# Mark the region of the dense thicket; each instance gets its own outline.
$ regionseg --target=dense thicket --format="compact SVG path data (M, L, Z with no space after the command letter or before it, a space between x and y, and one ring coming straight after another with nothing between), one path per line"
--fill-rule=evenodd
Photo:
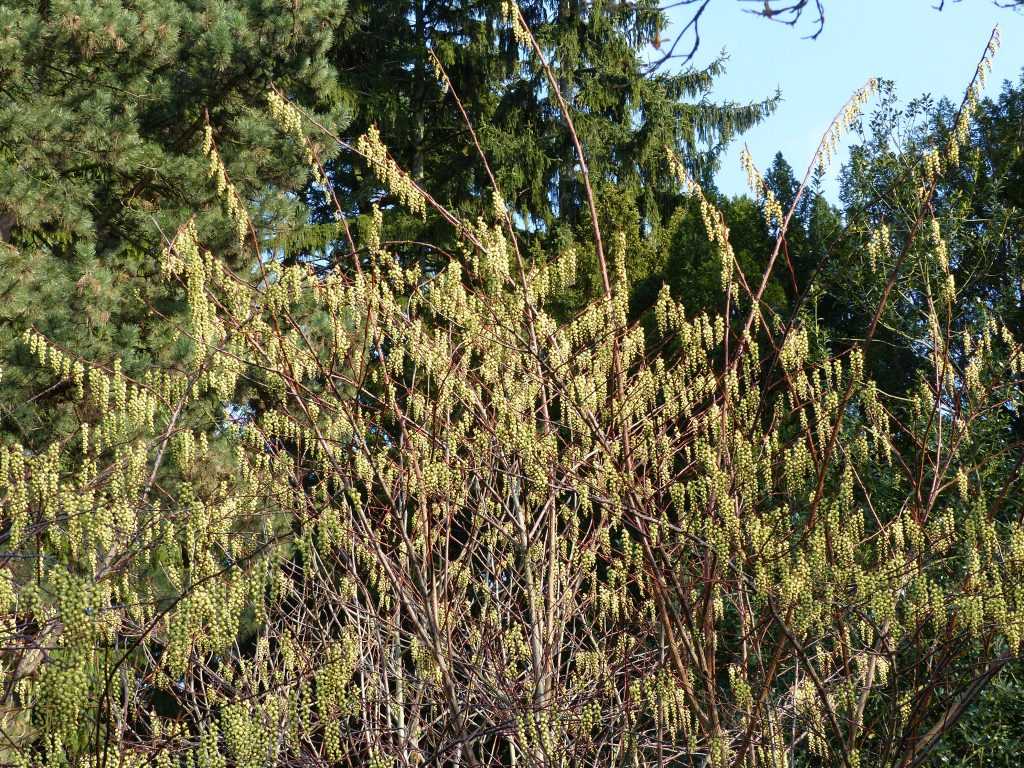
M933 757L978 766L994 752L975 730L990 727L1008 750L1016 738L1014 670L1024 634L1024 532L1020 502L1022 86L981 101L994 36L962 104L916 102L900 112L887 84L845 171L839 208L814 193L814 172L880 85L872 81L846 105L804 181L778 156L763 175L747 157L752 196L722 199L709 182L719 145L772 107L693 104L719 72L645 73L639 53L665 22L654 7L427 3L273 4L8 4L0 10L11 104L1 111L5 275L4 445L0 448L3 761L24 766L525 765L921 765Z

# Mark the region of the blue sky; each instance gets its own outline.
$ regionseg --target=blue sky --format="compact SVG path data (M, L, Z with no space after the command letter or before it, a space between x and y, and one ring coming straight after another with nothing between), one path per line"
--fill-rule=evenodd
M942 12L934 10L935 0L827 0L825 28L816 40L803 39L815 29L816 14L810 8L795 28L771 22L745 11L752 5L728 0L716 0L701 19L701 46L694 60L697 65L705 64L724 47L729 55L728 71L721 77L712 95L715 100L749 101L762 98L781 88L783 100L774 115L732 144L718 177L719 188L728 195L746 192L746 177L740 166L739 153L745 141L757 165L763 169L770 163L776 151L781 151L801 178L824 130L845 100L871 76L893 79L902 102L925 93L960 100L995 23L999 23L1002 42L985 95L996 95L1004 79L1018 80L1024 64L1024 13L998 8L988 0L947 1ZM825 194L837 200L839 162L834 162L825 181ZM685 20L686 7L670 11L676 24ZM838 158L846 159L845 147Z

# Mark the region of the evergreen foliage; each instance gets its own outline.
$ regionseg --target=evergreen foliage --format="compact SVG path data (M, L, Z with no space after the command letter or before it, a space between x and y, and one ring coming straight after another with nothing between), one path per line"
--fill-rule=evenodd
M6 375L0 389L0 427L5 437L33 446L47 443L55 431L67 431L72 417L67 383L44 383L19 349L19 329L32 324L66 350L110 366L116 356L136 376L152 365L170 365L182 358L184 344L175 328L181 308L180 296L161 287L155 254L187 216L196 214L221 254L235 266L250 267L230 256L230 233L216 230L220 208L207 181L207 164L194 151L206 120L221 133L228 173L247 203L257 206L261 232L304 224L307 211L286 193L304 186L309 170L302 156L278 137L264 113L267 86L273 82L330 123L344 123L348 102L327 57L344 4L339 0L305 0L287 12L274 0L140 0L6 1L0 5L0 211L9 248L0 243L0 294L4 295L0 349Z
M674 148L694 175L707 185L725 143L770 115L778 96L750 104L716 103L708 98L714 81L724 73L724 58L702 69L651 73L643 56L648 45L665 33L667 18L653 0L630 3L595 3L572 0L540 0L522 3L519 9L545 55L543 61L516 38L515 25L507 24L508 2L454 3L441 0L408 0L386 3L357 0L350 3L352 33L335 48L334 61L348 88L361 95L349 133L354 138L376 124L396 161L450 209L470 219L492 208L491 185L481 152L529 254L533 242L578 248L583 279L574 309L598 293L597 261L589 246L591 224L574 146L548 75L552 76L571 113L586 159L605 226L629 237L631 268L640 268L658 253L659 232L672 216L681 198L663 174L665 146ZM380 187L366 184L360 168L342 154L330 173L340 196L355 211L368 214L371 199L388 209L390 202ZM398 216L388 219L393 239L441 243L447 232ZM434 252L406 246L406 259L429 264ZM331 202L327 200L322 218L331 218Z

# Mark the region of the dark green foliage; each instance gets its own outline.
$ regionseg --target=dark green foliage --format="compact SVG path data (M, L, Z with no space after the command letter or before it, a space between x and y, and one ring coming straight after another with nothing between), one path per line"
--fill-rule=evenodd
M957 726L938 746L930 764L936 768L954 767L959 768L1014 768L1020 764L1020 757L1024 752L1024 685L1021 665L1017 664L997 678L984 689L975 704L965 714Z
M33 445L62 429L70 406L68 384L50 385L25 360L18 336L31 324L68 350L101 363L120 357L130 375L139 376L157 360L175 360L188 344L177 332L180 298L161 287L156 258L164 240L194 212L208 219L204 232L215 232L219 211L199 148L204 123L209 120L238 191L255 204L269 233L305 223L304 207L285 192L303 187L308 173L303 157L273 129L264 115L266 91L272 82L332 124L344 124L347 105L326 55L345 6L343 0L308 0L285 10L274 0L145 0L131 3L114 0L38 2L15 0L0 4L0 206L4 234L19 250L0 245L0 365L4 366L0 428L5 438ZM230 233L221 225L222 239L210 243L223 255L232 247ZM34 397L37 408L24 407Z
M442 203L470 216L491 205L489 180L454 97L460 99L525 242L536 239L566 245L585 241L591 225L571 138L540 61L517 42L497 0L474 4L419 0L380 3L355 0L348 11L352 33L333 50L334 61L347 88L360 95L357 114L348 133L355 137L375 123L392 155ZM666 146L675 149L698 177L709 181L720 151L730 139L763 119L774 108L775 98L751 104L718 104L707 100L713 81L725 71L722 59L701 70L649 72L642 55L650 42L665 34L667 20L654 1L609 4L540 0L521 3L522 12L543 50L576 124L607 231L621 231L643 249L629 248L629 261L648 262L661 239L657 231L669 221L680 201L665 165ZM343 158L332 168L336 187L355 209L365 211L375 192L365 188L361 166ZM410 221L394 238L428 241L438 233ZM448 93L434 72L430 50L439 58L454 88ZM593 275L583 289L593 291Z

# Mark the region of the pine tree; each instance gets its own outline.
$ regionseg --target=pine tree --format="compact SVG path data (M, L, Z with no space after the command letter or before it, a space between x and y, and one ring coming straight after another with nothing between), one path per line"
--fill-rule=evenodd
M308 0L286 11L270 0L144 0L36 1L12 0L0 6L0 234L7 245L0 243L0 355L4 376L0 391L0 428L5 438L32 445L69 423L72 383L40 380L17 337L31 323L58 344L102 365L119 356L132 375L141 375L148 366L180 359L189 343L179 332L182 296L161 288L155 254L189 216L197 215L218 254L230 255L234 237L223 221L199 146L206 122L213 128L231 177L244 199L258 207L267 236L306 222L305 207L287 191L302 188L309 172L303 158L274 132L261 112L271 82L330 124L345 124L346 100L326 56L344 8L344 0Z

